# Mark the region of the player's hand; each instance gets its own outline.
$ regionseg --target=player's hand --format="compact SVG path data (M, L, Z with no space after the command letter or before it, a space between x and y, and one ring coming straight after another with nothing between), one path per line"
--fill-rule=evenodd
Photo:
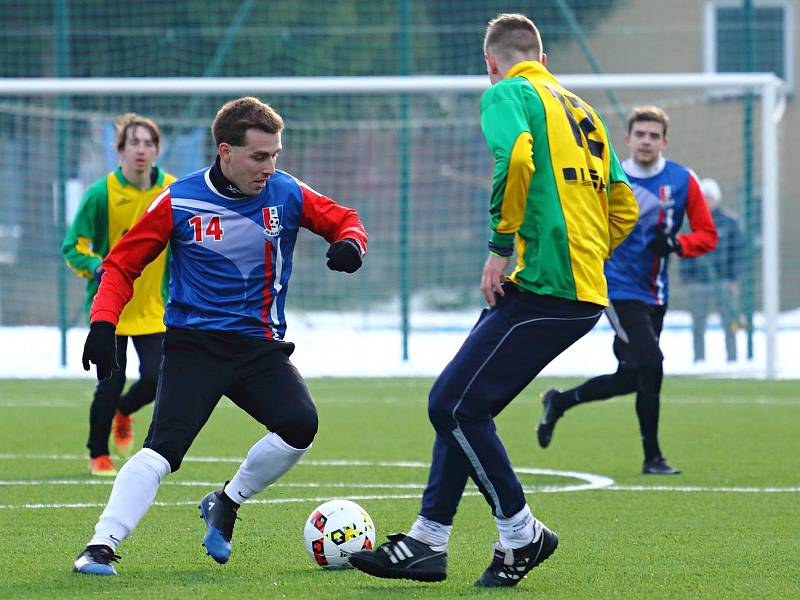
M659 223L655 228L655 236L648 244L648 248L660 257L665 257L671 253L674 252L680 256L684 253L681 245L675 235L666 233L664 223Z
M349 238L345 238L330 245L326 255L328 259L327 266L330 270L349 273L353 273L362 266L362 260L361 249L355 240Z
M486 260L483 270L480 287L485 299L492 308L496 303L496 295L502 296L506 295L501 285L504 279L504 272L510 260L510 257L503 257L490 253Z
M97 380L101 381L110 378L112 370L119 370L116 358L115 326L111 323L103 321L96 321L91 323L90 330L85 342L82 360L84 370L90 371L90 363L94 363L97 368Z

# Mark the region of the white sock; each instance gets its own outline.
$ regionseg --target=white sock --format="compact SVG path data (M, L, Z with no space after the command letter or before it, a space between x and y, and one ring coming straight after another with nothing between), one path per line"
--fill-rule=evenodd
M437 550L446 550L452 529L452 525L444 525L421 516L418 516L407 535L423 543L433 547Z
M500 538L500 543L504 548L519 549L537 540L541 534L542 528L542 524L532 514L528 505L526 504L523 509L516 514L509 518L495 518Z
M95 533L88 545L108 545L114 550L133 530L154 501L161 479L170 473L170 466L167 460L150 448L143 448L127 461L116 476L108 502L95 527Z
M295 448L286 443L279 435L271 432L252 446L235 475L225 487L224 491L235 503L242 504L250 497L262 491L268 486L273 483L294 466L311 447L300 449Z

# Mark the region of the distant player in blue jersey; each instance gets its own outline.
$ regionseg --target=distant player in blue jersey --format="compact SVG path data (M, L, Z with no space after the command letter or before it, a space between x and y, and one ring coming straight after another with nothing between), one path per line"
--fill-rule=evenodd
M668 116L664 110L655 106L634 107L628 118L628 133L625 140L632 156L622 163L639 205L639 220L632 232L615 250L605 268L610 300L607 315L615 331L613 348L619 364L616 373L592 378L578 387L562 392L552 389L543 394L543 412L537 430L538 443L544 448L550 444L555 424L567 409L580 404L636 392L636 408L644 451L643 474L676 474L681 472L666 461L659 446L658 431L663 356L658 343L668 302L668 259L672 252L682 258L699 256L713 249L717 241L717 233L696 176L684 166L664 158L663 151L667 146ZM691 233L678 235L685 216L688 217Z
M231 538L239 506L284 475L308 451L318 428L317 412L306 384L289 359L295 345L283 340L286 327L284 310L296 240L301 226L328 240L328 268L351 273L361 266L368 236L355 210L340 205L275 167L281 146L282 118L268 105L251 96L230 101L220 108L211 128L219 153L214 165L180 179L162 192L103 262L104 275L90 312L90 331L84 347L83 366L96 365L98 379L106 379L115 367L114 331L121 311L132 296L134 279L169 244L171 252L170 298L165 315L164 353L152 423L143 447L119 472L106 507L85 550L74 560L74 572L115 576L116 548L134 529L153 502L162 479L179 468L186 453L223 394L270 431L254 444L231 481L202 498L199 507L207 528L203 543L215 562L226 563L231 553Z

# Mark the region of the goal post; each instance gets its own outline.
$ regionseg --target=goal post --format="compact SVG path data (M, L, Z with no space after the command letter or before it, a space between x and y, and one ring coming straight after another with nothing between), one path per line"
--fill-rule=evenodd
M229 98L246 94L257 95L289 114L286 133L290 137L284 167L328 193L335 178L332 195L347 203L351 196L373 204L355 206L377 225L371 241L377 251L369 267L380 269L357 284L362 327L386 322L372 314L389 309L401 317L389 323L401 330L406 359L416 306L427 301L438 310L476 306L475 283L484 251L486 187L491 177L491 166L480 135L476 100L489 83L485 76L408 76L402 77L148 78L0 78L0 131L9 133L0 145L0 156L23 148L29 162L50 173L51 198L44 199L45 185L0 220L0 277L4 286L20 286L5 292L0 308L2 324L57 324L63 331L80 322L81 286L71 278L59 284L54 271L63 268L58 251L43 251L41 244L57 248L77 192L108 171L108 156L89 149L90 142L108 141L108 124L114 115L131 110L155 118L165 132L162 157L172 171L201 168L213 158L213 146L206 133L216 107ZM757 226L757 250L761 261L752 268L760 303L764 341L763 375L772 379L778 372L778 322L780 307L779 172L780 147L779 126L784 99L780 80L770 73L560 75L559 82L589 100L605 118L618 154L622 156L624 128L614 116L636 104L663 104L669 113L676 112L668 155L705 175L725 177L726 197L742 196L742 172L750 169L757 183L760 207L758 216L747 215L749 225ZM303 311L348 307L345 287L314 272L306 278L297 269L293 301L303 286ZM36 223L24 221L24 205L30 202L44 203L40 217L52 210L51 239L35 240ZM16 279L9 274L27 244L45 268ZM10 310L9 306L26 297L26 284L54 299L58 306ZM756 101L753 140L743 139L742 120L748 116L743 99L749 93ZM61 169L47 170L38 161L60 163ZM31 186L18 182L11 188L25 193ZM691 300L677 294L677 307ZM420 194L429 194L423 204L417 201ZM62 334L62 361L67 346ZM747 144L756 155L748 160ZM410 102L404 110L398 97ZM39 142L23 137L41 135ZM434 301L424 293L430 287Z

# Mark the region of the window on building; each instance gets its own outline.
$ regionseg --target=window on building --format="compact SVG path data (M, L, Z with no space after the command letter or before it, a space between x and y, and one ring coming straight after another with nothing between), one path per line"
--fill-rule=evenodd
M794 85L794 69L793 0L753 0L751 69L755 72L773 72L784 81L786 92L792 92ZM706 0L704 19L704 67L706 72L744 72L748 70L743 49L745 25L745 13L741 0Z

